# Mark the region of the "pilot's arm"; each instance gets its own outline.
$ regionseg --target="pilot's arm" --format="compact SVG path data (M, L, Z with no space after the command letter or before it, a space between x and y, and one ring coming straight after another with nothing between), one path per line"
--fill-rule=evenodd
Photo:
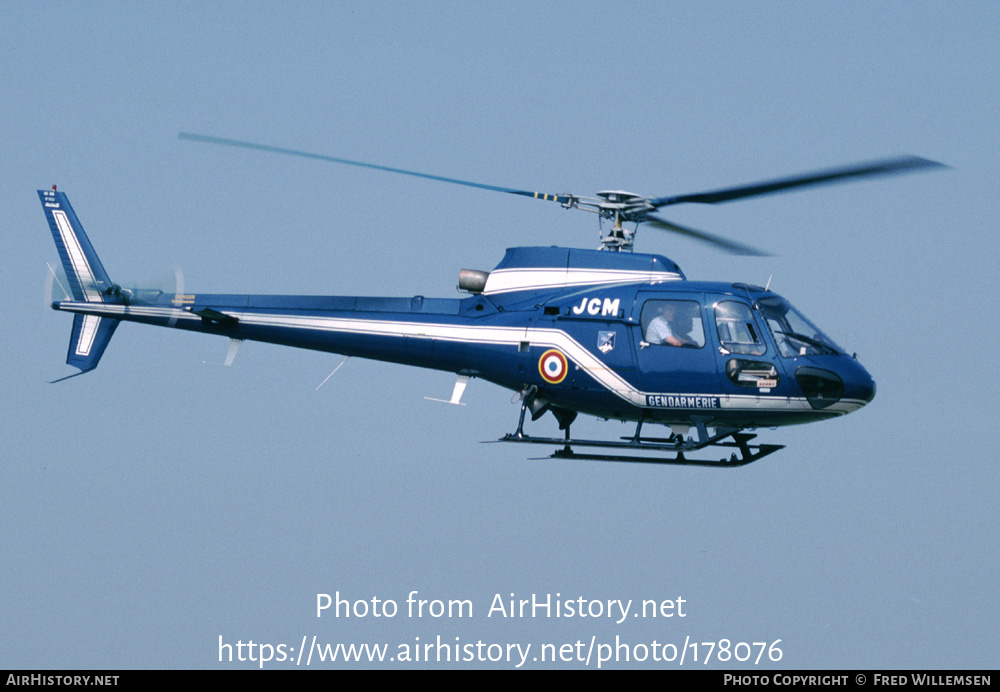
M684 340L679 338L674 335L667 320L662 317L656 317L650 323L647 329L646 340L652 344L669 345L677 347L682 347L688 343Z
M646 341L652 344L665 344L678 345L679 341L674 337L667 321L662 317L656 317L648 325L646 336Z

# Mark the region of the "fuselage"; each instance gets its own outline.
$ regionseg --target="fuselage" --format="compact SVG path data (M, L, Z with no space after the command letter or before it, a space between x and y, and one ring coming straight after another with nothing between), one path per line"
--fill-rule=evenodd
M436 369L483 379L515 391L533 390L535 398L559 408L607 418L742 428L794 424L846 414L863 406L874 397L875 383L856 359L846 354L777 294L742 284L687 281L675 263L661 256L549 248L512 248L476 291L464 298L235 295L198 293L153 295L123 293L103 301L70 300L53 303L55 309L123 321L131 321ZM669 313L683 346L662 342L651 322Z

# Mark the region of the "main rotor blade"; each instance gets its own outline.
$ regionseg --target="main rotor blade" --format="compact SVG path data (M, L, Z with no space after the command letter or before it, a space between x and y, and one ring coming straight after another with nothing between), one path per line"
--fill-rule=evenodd
M562 204L569 204L574 197L567 195L550 194L491 185L408 170L291 149L277 147L249 142L189 133L181 132L178 139L205 143L216 144L295 156L412 176L470 187L558 202Z
M858 164L840 168L830 169L736 187L707 192L650 199L649 203L656 208L678 203L698 203L715 204L750 197L777 193L796 188L824 185L862 178L895 175L927 168L948 167L941 163L913 156L895 158Z
M676 224L665 219L647 214L641 219L641 223L647 223L663 230L677 233L715 246L733 254L756 256L771 256L771 254L748 245L733 241L726 238L695 229Z

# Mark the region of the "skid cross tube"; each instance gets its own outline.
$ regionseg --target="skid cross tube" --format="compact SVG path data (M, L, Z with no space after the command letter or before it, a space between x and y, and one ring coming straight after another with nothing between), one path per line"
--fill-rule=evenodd
M617 440L592 440L564 438L534 437L526 436L520 428L517 433L507 435L498 441L561 446L549 458L647 463L655 464L730 467L747 465L783 448L783 445L760 444L748 444L757 435L729 430L699 441L678 442L662 438L640 438L638 434L641 427L641 421L634 437ZM634 452L671 453L677 455L672 458L656 456L580 453L573 451L573 446L601 448ZM710 447L735 449L728 459L690 459L685 454ZM731 441L724 440L731 437Z

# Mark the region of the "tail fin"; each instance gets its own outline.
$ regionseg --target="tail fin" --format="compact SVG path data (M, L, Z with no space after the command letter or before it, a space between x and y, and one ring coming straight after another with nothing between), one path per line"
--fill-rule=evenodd
M38 191L52 234L68 279L69 287L74 302L95 303L120 302L118 287L112 283L64 193L53 190ZM97 365L119 323L117 319L88 314L75 314L66 363L81 370L80 374L93 370Z
M38 191L57 248L70 285L70 290L75 301L103 302L108 290L114 287L83 229L65 194L54 189Z
M80 372L52 381L57 382L91 371L96 368L120 320L93 315L75 314L66 364L79 368Z

